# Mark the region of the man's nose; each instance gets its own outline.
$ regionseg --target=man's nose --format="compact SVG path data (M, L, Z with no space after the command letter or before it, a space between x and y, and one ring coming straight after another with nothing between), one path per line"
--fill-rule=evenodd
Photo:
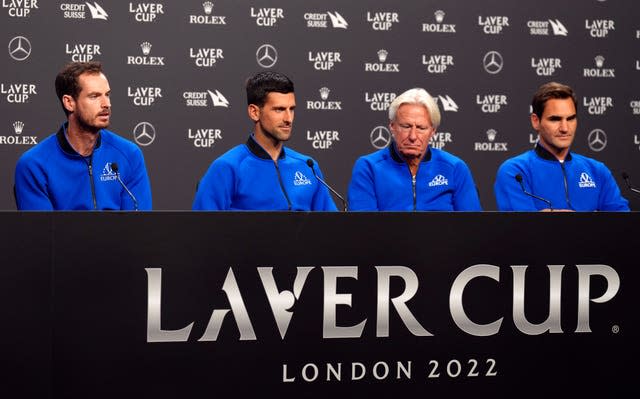
M568 121L564 119L560 121L560 130L564 132L568 131Z
M414 125L409 128L409 139L414 140L416 140L418 136L417 131L417 127Z

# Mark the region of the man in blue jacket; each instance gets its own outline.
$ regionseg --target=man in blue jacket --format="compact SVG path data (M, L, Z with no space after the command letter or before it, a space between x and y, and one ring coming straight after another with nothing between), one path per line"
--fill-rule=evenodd
M193 204L193 210L206 210L335 211L336 207L326 187L319 182L314 173L322 180L322 173L311 158L284 146L284 142L290 139L296 104L293 83L287 76L276 72L268 71L259 73L248 79L246 86L248 105L248 115L254 125L253 133L249 136L245 144L238 145L214 160L199 183Z
M498 209L504 211L629 211L628 201L622 197L619 189L610 171L603 163L570 151L577 127L577 100L574 92L569 86L551 81L541 86L533 96L531 120L532 127L538 134L538 141L535 148L504 162L498 170L494 188Z
M74 62L65 66L56 77L55 85L57 95L68 119L57 132L23 154L16 165L15 176L15 192L18 210L150 210L152 205L150 184L141 150L131 142L106 129L109 125L111 113L110 90L108 81L99 62Z
M476 187L470 171L463 160L442 150L431 148L429 142L439 126L441 117L438 106L433 98L424 89L414 88L403 93L394 99L389 108L390 129L393 136L393 142L389 147L359 158L354 165L348 192L348 201L350 210L357 211L480 211L481 207Z

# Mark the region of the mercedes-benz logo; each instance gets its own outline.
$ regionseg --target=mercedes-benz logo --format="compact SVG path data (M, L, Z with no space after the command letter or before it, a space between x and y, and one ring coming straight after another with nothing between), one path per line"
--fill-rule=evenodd
M370 136L370 141L373 147L378 149L382 149L386 147L390 144L391 140L391 134L387 128L383 126L377 126L371 131Z
M8 46L8 50L9 54L14 60L18 61L22 61L28 58L31 52L31 43L26 37L22 36L16 36L9 42Z
M607 138L606 134L603 130L599 129L593 129L589 134L587 139L589 147L592 151L598 152L603 150L607 144Z
M483 65L486 72L490 74L497 74L502 70L503 66L503 59L500 53L496 51L490 51L485 54L483 61Z
M134 127L133 132L133 136L136 143L142 146L147 146L151 144L155 140L156 134L154 126L148 122L140 122Z
M278 56L277 51L272 45L268 44L263 44L257 49L256 54L256 59L259 65L265 68L271 68L277 61Z

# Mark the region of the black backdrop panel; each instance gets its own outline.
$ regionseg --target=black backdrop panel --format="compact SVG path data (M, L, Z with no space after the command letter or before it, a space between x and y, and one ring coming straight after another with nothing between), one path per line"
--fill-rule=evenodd
M18 382L31 378L51 381L53 397L112 397L116 395L154 397L273 394L285 397L300 397L404 395L530 397L566 395L592 397L608 396L633 390L638 322L634 292L639 282L636 262L628 255L638 237L639 214L505 214L495 213L435 214L185 213L77 213L31 214L1 214L6 231L34 231L38 249L22 257L21 246L3 236L9 261L3 268L3 294L8 298L19 298L30 314L2 311L7 327L2 330L3 343L34 336L31 344L8 352L17 358L24 349L31 357L24 367L10 371ZM523 294L526 319L533 324L543 323L549 315L550 300L561 308L556 332L525 333L512 303ZM459 294L469 320L484 325L501 320L499 328L485 336L459 322L449 300ZM386 286L392 299L416 287L416 293L403 301L419 326L407 322L407 315L391 304L387 323L382 322ZM271 304L258 268L270 268L285 308ZM590 332L579 332L579 290L589 286L588 315ZM148 305L160 286L160 333L149 327ZM276 308L293 312L282 339L276 316ZM331 338L333 308L336 327L363 326L345 333L347 337ZM485 267L462 291L453 288L465 274ZM524 292L514 284L515 266L526 266ZM210 327L212 315L228 308L216 337ZM302 267L312 268L300 289L292 288ZM167 341L170 331L182 337L178 342L148 342L148 333ZM590 280L582 281L580 270L600 270ZM39 308L50 294L50 313ZM551 280L550 269L562 266L560 273ZM395 274L386 285L383 273ZM613 297L599 301L607 291Z

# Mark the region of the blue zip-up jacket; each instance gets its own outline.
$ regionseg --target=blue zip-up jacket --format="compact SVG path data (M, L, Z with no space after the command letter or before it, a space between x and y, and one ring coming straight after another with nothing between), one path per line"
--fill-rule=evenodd
M66 137L67 122L61 126L57 133L51 135L22 155L18 161L15 172L15 193L18 210L135 210L134 202L119 182L111 168L111 163L117 163L121 179L137 200L139 210L151 210L152 206L151 190L142 152L135 144L106 129L101 129L92 155L85 157L77 153L71 146Z
M517 174L522 175L522 184L527 192L551 202L552 209L568 209L578 211L629 211L628 201L622 197L619 188L610 171L603 163L581 155L569 152L564 162L560 162L539 144L535 148L504 162L498 170L494 188L498 209L502 211L536 211L549 208L549 204L525 194L521 185L516 179Z
M251 134L245 144L236 146L212 162L209 168L199 183L193 204L193 210L254 210L277 211L337 211L336 206L328 191L315 177L306 162L310 158L287 147L283 147L277 161L273 161L269 155L254 139ZM318 167L314 166L318 176L322 179L322 174Z
M414 179L407 164L399 155L394 143L389 147L359 158L354 166L348 192L349 209L355 211L482 211L475 184L468 166L459 158L442 150L429 148L422 161Z

